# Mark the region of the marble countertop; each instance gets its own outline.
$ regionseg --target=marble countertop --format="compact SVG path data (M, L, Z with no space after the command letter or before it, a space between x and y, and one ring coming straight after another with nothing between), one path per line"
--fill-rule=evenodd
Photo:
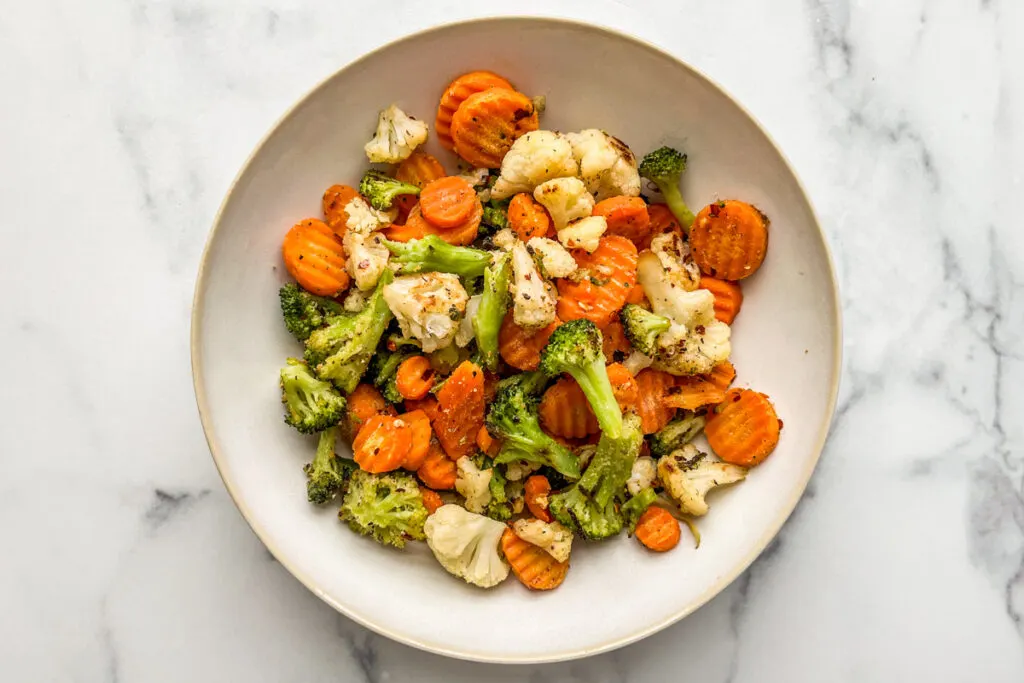
M236 511L213 466L197 418L189 366L188 329L194 279L205 237L219 202L245 156L282 111L317 81L370 48L431 24L485 14L488 6L456 2L323 3L312 0L134 0L9 2L0 19L0 117L1 297L0 488L0 677L5 681L403 681L614 682L1024 681L1024 263L1020 211L1024 150L1024 6L1018 0L728 0L517 2L517 12L578 16L640 35L699 67L742 101L777 139L808 186L836 255L846 324L844 382L833 434L807 494L769 553L699 613L641 643L595 658L557 665L500 667L446 660L377 637L332 611L273 561Z

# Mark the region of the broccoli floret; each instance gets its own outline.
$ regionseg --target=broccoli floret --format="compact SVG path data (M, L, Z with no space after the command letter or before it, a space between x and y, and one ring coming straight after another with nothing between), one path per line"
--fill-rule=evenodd
M407 359L417 354L404 349L399 349L398 351L392 352L385 350L379 350L372 358L367 371L367 377L381 392L385 399L394 404L400 404L404 400L397 387L396 378L398 367Z
M401 195L419 195L420 188L414 185L397 180L378 170L371 169L366 172L359 185L359 193L365 197L374 208L383 211L391 208L395 198Z
M568 489L549 496L549 508L553 516L564 525L577 531L588 539L597 540L617 534L622 529L624 522L623 516L616 506L616 498L621 495L643 441L643 436L639 418L631 413L623 422L622 435L616 438L603 434L598 444L597 450L581 479Z
M692 440L703 430L705 423L705 417L687 411L682 417L678 417L670 422L661 430L650 436L649 443L651 454L654 458L659 458L681 448Z
M392 255L391 264L398 264L397 274L402 275L429 272L452 273L469 279L483 275L491 259L491 254L483 250L466 247L451 245L436 235L428 235L422 238L403 242L382 240Z
M298 359L288 358L286 366L280 370L280 383L282 390L282 400L286 407L285 422L302 433L309 434L328 429L339 423L345 413L346 401L334 388L330 383L317 379L305 363Z
M499 357L498 342L500 329L509 305L510 295L509 289L512 272L510 257L507 252L502 252L484 272L484 287L477 313L472 322L480 360L487 369L493 371L497 370Z
M556 377L566 372L575 379L586 396L604 435L614 439L622 435L622 414L607 375L601 332L593 322L585 319L576 319L563 324L556 328L542 352L540 370L549 377Z
M498 231L509 227L507 212L511 198L500 200L496 200L492 199L484 204L480 227L478 233L479 236L488 236L493 234Z
M304 466L304 471L308 477L307 484L307 494L309 502L316 504L323 504L334 498L358 467L353 460L338 458L335 453L335 447L337 435L337 427L331 427L321 433L315 456L312 462Z
M280 288L279 294L281 309L287 329L292 334L300 341L305 341L314 330L322 326L327 322L328 316L343 313L344 309L342 305L332 300L311 294L302 289L294 283L289 283Z
M373 474L357 469L349 481L338 516L356 532L371 536L381 544L403 548L407 539L421 540L425 538L423 527L428 515L418 486L414 477L406 473L396 472Z
M684 230L688 231L693 222L695 217L682 197L679 185L682 174L686 168L687 159L686 155L672 148L666 146L651 152L643 158L638 168L640 176L656 184L670 210L677 219Z
M491 478L489 482L489 491L491 495L491 499L487 505L486 516L499 521L507 521L513 514L512 507L507 495L506 488L506 479L500 470L496 467L491 462L487 462L485 466L490 468L492 472Z
M635 304L627 304L620 313L620 319L623 325L624 331L633 348L649 356L654 356L657 352L657 338L671 327L671 320L665 317L653 313Z
M576 480L580 475L579 461L569 449L561 445L541 429L537 414L539 394L547 382L542 374L534 372L516 375L500 382L496 394L487 414L486 423L491 434L503 441L502 447L495 459L495 463L504 463L521 460L550 466L566 477Z
M332 381L345 392L349 393L355 388L365 371L392 316L383 296L383 288L393 280L391 271L384 271L365 307L358 313L348 313L333 317L326 327L314 331L306 341L305 357L321 379Z
M624 519L627 531L630 535L634 532L639 518L658 497L657 493L650 487L646 487L639 491L637 495L633 496L621 505L620 511Z

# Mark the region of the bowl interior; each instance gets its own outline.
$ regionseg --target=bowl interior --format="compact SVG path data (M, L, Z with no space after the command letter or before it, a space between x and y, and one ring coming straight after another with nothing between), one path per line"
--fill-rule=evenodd
M198 282L193 332L195 382L204 428L226 485L250 524L276 557L313 591L341 611L381 633L416 646L464 658L498 661L541 661L583 656L630 642L687 615L727 585L767 544L796 504L822 448L837 392L839 329L835 286L827 250L806 197L786 162L753 120L715 85L671 57L632 39L592 27L552 20L502 19L457 24L416 35L373 53L337 73L294 108L259 147L230 192L211 237ZM744 284L745 301L732 336L739 384L769 393L786 425L780 447L745 483L712 496L712 512L699 523L704 543L695 551L686 535L679 549L661 557L624 536L602 544L577 544L566 583L550 594L531 594L513 579L486 593L447 575L423 544L414 544L404 553L386 549L341 527L333 509L317 510L306 503L301 465L311 458L315 444L282 423L277 373L285 358L302 352L281 324L276 291L288 278L278 255L283 233L301 218L320 215L320 195L330 184L357 182L367 164L361 148L373 130L377 110L392 102L432 123L438 94L451 77L480 67L502 73L526 93L548 96L541 127L563 131L599 127L626 141L639 156L663 143L678 146L690 155L682 192L694 209L718 198L740 197L760 207L771 219L770 249L762 269ZM453 171L456 159L438 149L430 149Z

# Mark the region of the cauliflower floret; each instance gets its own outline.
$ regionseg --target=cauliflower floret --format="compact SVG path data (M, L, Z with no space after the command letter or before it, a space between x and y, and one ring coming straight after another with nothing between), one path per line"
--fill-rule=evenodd
M510 482L517 482L524 479L541 466L539 463L533 463L521 460L517 460L508 463L506 467L505 474L506 480Z
M356 287L349 290L343 302L343 308L348 312L353 313L357 313L363 310L366 306L368 302L369 294L360 290Z
M489 177L490 171L486 168L473 168L457 176L467 181L472 187L476 187L484 185Z
M384 244L382 235L378 232L364 234L355 230L347 230L343 239L343 248L348 257L346 261L346 270L353 279L358 289L364 291L372 290L376 285L381 275L386 268L390 257L390 252Z
M684 513L700 516L707 514L708 506L705 497L710 490L716 487L738 482L746 478L747 470L742 467L709 459L707 455L701 452L692 444L687 444L682 448L661 458L658 463L658 475L667 493L677 502Z
M397 207L384 211L376 210L365 200L361 197L355 197L345 205L345 211L348 217L346 223L346 232L355 232L365 236L373 232L381 229L391 224L396 216L398 211Z
M505 228L495 233L491 240L493 244L503 250L510 250L517 243L518 238L514 232L509 228Z
M466 307L466 311L459 325L455 338L456 345L461 348L467 346L475 337L475 332L472 322L476 315L483 296L478 294L470 297Z
M525 494L524 483L521 481L507 481L505 486L507 500L511 506L512 514L518 514L523 511L525 504Z
M513 530L518 537L542 549L559 562L565 562L569 559L573 537L572 532L557 521L546 523L538 519L521 519L513 522Z
M598 129L589 129L567 135L573 150L573 155L579 166L579 175L590 192L594 194L597 201L620 195L631 196L639 196L641 188L641 182L635 157L627 145L616 138Z
M491 500L490 484L493 474L493 469L480 470L470 457L461 457L457 463L457 474L454 488L465 498L465 508L471 512L482 514Z
M384 287L383 298L398 321L404 335L419 340L423 351L429 353L448 346L452 343L465 313L469 298L458 277L453 274L432 272L398 277Z
M417 147L426 141L428 134L428 125L410 116L393 104L379 113L377 128L374 137L365 145L364 150L370 162L377 163L398 163L408 158Z
M521 192L531 192L540 184L554 178L575 176L577 172L577 163L573 157L571 145L564 135L552 131L538 130L527 133L516 140L503 158L499 176L491 190L490 197L494 199L503 199Z
M633 350L623 363L627 370L635 377L641 371L649 367L653 364L653 359L639 351Z
M657 466L655 460L649 456L640 456L634 461L630 477L625 484L630 494L635 496L643 489L652 486L657 478Z
M513 281L511 289L513 296L513 318L515 323L523 328L534 329L547 326L555 320L556 302L552 285L541 276L533 259L522 242L517 241L511 250L512 257Z
M670 282L686 291L693 291L698 289L701 275L698 267L692 258L689 244L683 241L677 233L670 232L659 235L652 239L650 249L658 258L665 275Z
M534 190L534 198L545 207L551 217L556 230L561 231L574 221L591 216L595 204L594 199L580 179L573 177L559 177L539 184Z
M658 348L654 358L653 367L678 376L702 374L710 373L716 365L728 360L731 348L730 340L731 330L727 324L715 320L708 324L689 328L683 325L674 324L657 339Z
M476 586L490 589L508 577L509 569L499 551L500 538L507 527L504 523L470 512L456 504L445 504L427 518L424 528L427 543L436 558L448 572Z
M557 233L559 240L566 248L573 249L581 248L591 253L599 247L601 237L607 229L607 219L603 216L589 216L575 221Z
M554 278L568 277L574 273L578 267L574 258L562 245L551 239L540 237L533 237L526 244L528 251L540 261L540 267L545 277Z

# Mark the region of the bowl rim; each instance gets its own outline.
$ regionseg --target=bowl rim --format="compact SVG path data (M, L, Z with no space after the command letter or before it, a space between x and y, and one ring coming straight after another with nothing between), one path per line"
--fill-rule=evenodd
M637 642L666 628L690 615L720 593L749 568L778 534L797 506L820 459L834 420L843 366L843 325L841 301L833 254L810 195L789 159L758 119L720 84L692 65L661 47L640 37L600 23L572 18L525 14L469 18L435 25L397 37L342 65L320 80L275 120L249 154L232 180L216 213L201 255L195 285L190 323L190 352L193 386L202 429L214 463L229 495L250 528L276 560L310 591L334 609L365 628L403 644L431 653L468 661L505 664L533 664L567 661L604 653ZM541 656L507 656L476 652L428 642L389 630L329 595L275 547L238 493L222 459L203 383L204 370L201 349L203 301L206 290L208 257L226 208L239 183L270 138L301 107L335 78L399 43L459 27L496 23L509 21L548 23L604 34L629 42L660 57L668 59L706 83L727 99L747 117L765 138L790 172L809 211L826 256L827 268L832 285L833 311L833 365L826 417L820 426L814 455L805 468L790 497L766 532L740 561L726 571L697 598L669 616L634 632L593 646L571 648Z

